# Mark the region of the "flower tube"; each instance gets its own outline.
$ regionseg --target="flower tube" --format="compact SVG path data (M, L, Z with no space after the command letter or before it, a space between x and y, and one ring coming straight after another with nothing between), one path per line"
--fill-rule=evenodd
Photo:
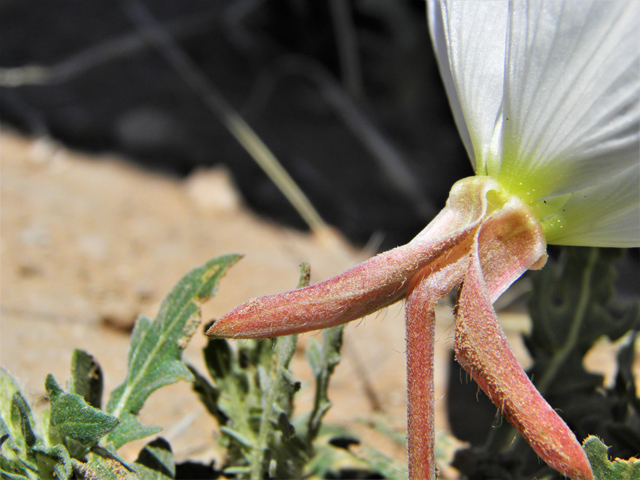
M570 479L593 480L592 470L575 436L534 387L511 352L491 303L528 269L542 268L546 259L546 244L622 247L640 247L640 106L639 63L640 1L613 2L582 1L428 0L428 21L440 69L459 130L477 175L454 184L444 210L408 244L385 252L333 278L305 288L252 300L224 315L206 334L233 338L268 337L312 330L347 322L406 298L406 323L408 387L409 478L435 478L432 368L434 305L451 289L459 287L454 346L456 357L543 460Z

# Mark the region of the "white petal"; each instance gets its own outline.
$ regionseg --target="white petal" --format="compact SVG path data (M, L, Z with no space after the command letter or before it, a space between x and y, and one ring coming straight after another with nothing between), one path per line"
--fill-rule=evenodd
M618 2L581 0L561 2L556 0L545 2L513 2L510 18L502 129L502 152L489 160L488 172L506 188L521 196L526 202L580 190L601 183L638 164L640 140L640 91L639 62L640 3L634 0ZM581 208L577 196L570 201L572 208ZM616 188L615 182L607 182L613 195Z
M543 225L548 243L567 245L610 247L626 248L640 246L640 164L636 164L603 184L595 185L574 193L559 212L543 220Z
M458 124L478 174L487 174L499 181L502 186L530 204L543 223L550 243L603 246L640 246L640 4L637 0L617 1L567 0L494 2L445 0L429 0L429 19L437 55Z
M428 7L430 29L440 69L455 117L457 125L477 174L486 174L486 155L495 126L503 96L504 65L508 12L508 3L502 0L484 1L444 0L429 0Z

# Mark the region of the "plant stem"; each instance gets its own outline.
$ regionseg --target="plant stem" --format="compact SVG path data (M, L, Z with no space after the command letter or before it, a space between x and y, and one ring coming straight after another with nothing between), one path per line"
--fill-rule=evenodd
M435 303L421 301L425 296L429 296L428 288L429 282L422 280L407 297L406 314L407 373L408 411L407 409L409 475L409 479L435 479L435 457L434 453L435 441L434 402L434 365Z
M407 384L408 403L407 414L409 479L435 480L436 470L435 457L434 366L435 318L435 307L439 299L443 297L460 282L468 264L468 258L464 246L457 251L451 252L433 262L432 266L426 268L414 278L408 288L406 308Z

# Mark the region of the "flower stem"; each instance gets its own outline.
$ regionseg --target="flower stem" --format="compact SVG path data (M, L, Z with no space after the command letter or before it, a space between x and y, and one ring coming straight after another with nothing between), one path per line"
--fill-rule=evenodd
M409 474L409 479L435 479L435 458L434 454L435 438L434 397L434 349L435 305L420 301L424 296L428 296L428 282L422 281L410 294L407 299L406 314L407 374L408 411L407 409Z
M463 247L455 252L450 252L446 263L437 261L410 283L406 306L407 382L408 403L407 414L409 479L434 479L436 472L435 457L434 364L435 320L435 307L438 301L460 282L468 264L468 255Z

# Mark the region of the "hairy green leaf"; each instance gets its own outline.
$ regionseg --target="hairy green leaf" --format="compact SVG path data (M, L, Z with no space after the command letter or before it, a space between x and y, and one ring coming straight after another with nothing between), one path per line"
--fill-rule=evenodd
M13 398L11 418L14 429L14 431L19 431L21 435L20 439L24 441L24 445L28 448L32 447L37 443L37 438L34 429L34 421L31 409L21 392L18 391L13 394Z
M200 399L205 407L216 419L220 425L225 425L228 419L222 410L218 407L218 403L220 395L220 390L212 384L192 366L188 366L194 376L193 389L198 394Z
M324 331L322 345L311 339L307 353L316 381L316 400L313 412L293 421L293 402L300 385L288 367L296 351L297 335L261 340L245 340L233 344L223 338L210 338L204 352L208 372L214 382L213 386L190 366L195 378L193 387L207 408L218 420L222 435L218 442L227 449L223 472L239 479L288 478L340 478L338 463L366 465L346 450L330 443L328 435L315 444L323 415L330 406L327 395L329 379L340 359L339 353L342 337L342 326ZM300 274L300 287L309 282L309 267L302 264Z
M35 480L39 477L36 459L33 448L38 443L33 429L34 420L29 406L21 392L18 384L5 368L0 367L0 470L2 478L13 479L24 479Z
M38 448L34 449L35 456L39 474L42 479L49 478L59 480L71 478L72 468L71 458L66 448L62 445L55 445L49 448Z
M194 269L179 281L162 303L155 321L143 316L137 320L132 336L127 374L124 382L112 394L106 408L107 412L121 419L121 424L107 437L116 448L138 437L140 424L135 417L151 393L163 386L182 380L193 381L193 376L181 359L182 351L196 330L200 321L199 312L200 304L215 294L220 280L229 268L239 259L239 255L227 255L212 260L200 267Z
M82 396L88 404L96 408L101 408L102 395L103 391L103 374L100 366L93 356L83 350L75 349L72 357L71 366L72 378L70 384L70 392Z
M583 447L591 464L594 475L594 480L636 480L640 479L640 460L635 458L628 460L615 459L614 461L610 461L607 454L608 447L598 438L594 436L590 436L584 442Z
M73 462L74 470L82 480L140 480L135 471L127 465L112 452L106 449L97 448L89 455L89 459L87 463Z
M165 440L161 438L157 438L145 446L141 451L136 461L132 466L141 480L167 480L175 478L175 465L173 455L169 443Z
M162 429L162 427L145 425L140 422L137 416L129 412L123 412L120 417L121 424L111 432L108 437L108 441L112 443L117 448L129 442L141 439L159 433Z
M7 434L15 439L17 438L21 438L21 429L13 430L13 398L14 394L20 392L20 389L18 384L8 371L1 367L0 368L0 418L6 430L3 431L3 435Z
M64 392L59 386L52 375L47 375L45 386L51 401L50 424L57 429L60 434L69 437L85 446L91 446L97 444L101 438L114 429L121 422L117 418L89 405L81 395Z
M2 395L3 415L7 415L6 409L7 404L5 395L9 394L11 399L11 407L7 423L4 418L0 418L0 436L2 440L0 450L0 477L10 479L18 478L38 480L69 479L72 473L71 456L63 444L49 445L39 435L30 406L8 373L3 371L2 383L8 390L0 392Z
M314 402L314 406L309 418L307 430L307 443L311 444L317 435L321 426L322 419L332 404L328 397L328 393L329 379L340 360L340 351L342 344L342 338L344 326L336 326L322 331L322 347L313 338L308 341L306 352L306 357L316 381L316 388Z
M304 449L288 448L277 440L284 442L291 441L295 434L295 430L289 419L293 408L293 395L299 388L299 383L292 379L292 375L288 369L296 349L297 335L276 338L274 354L270 362L258 366L260 385L262 392L262 416L255 448L252 457L252 478L260 478L263 472L273 470L275 478L291 478L299 476L305 458Z

